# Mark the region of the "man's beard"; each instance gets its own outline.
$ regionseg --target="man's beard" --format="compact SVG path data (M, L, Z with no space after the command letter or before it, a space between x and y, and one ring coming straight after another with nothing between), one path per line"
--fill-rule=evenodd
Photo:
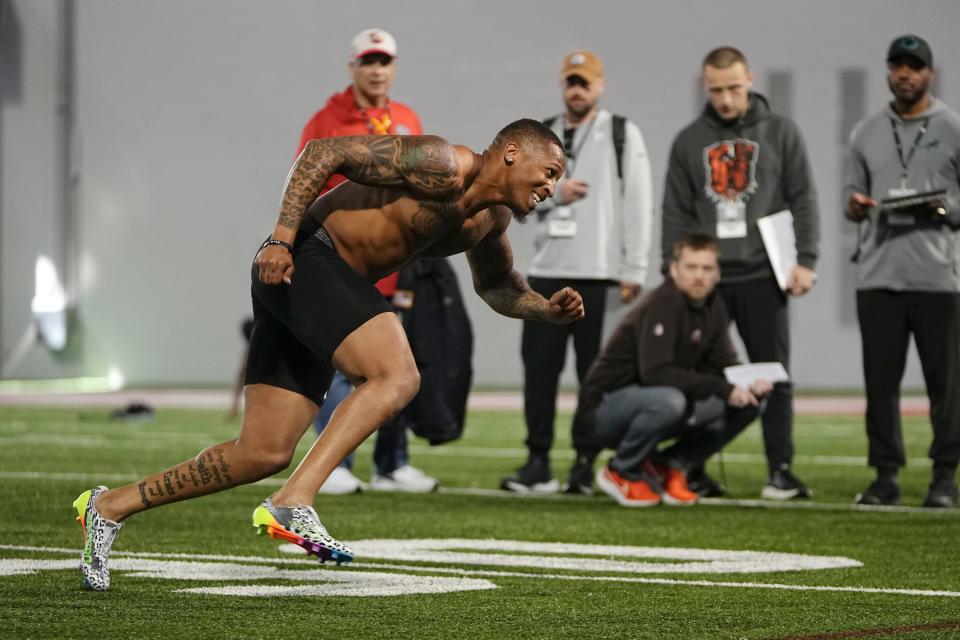
M567 103L567 110L576 117L582 117L588 114L596 104L585 101L578 104Z
M900 102L906 105L911 106L915 104L921 100L927 92L930 83L924 83L914 88L906 89L900 87L892 80L888 78L888 87L896 99Z

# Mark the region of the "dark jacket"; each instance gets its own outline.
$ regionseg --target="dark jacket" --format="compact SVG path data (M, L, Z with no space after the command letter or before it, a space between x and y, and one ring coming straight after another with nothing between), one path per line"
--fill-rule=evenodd
M717 204L723 201L745 203L747 229L745 237L719 239L721 250L720 260L724 282L746 281L773 276L756 222L760 218L788 208L793 213L799 264L814 269L818 254L819 236L819 213L814 185L802 137L795 124L788 118L771 112L767 100L759 94L751 93L749 111L737 122L723 121L709 103L700 117L678 134L672 145L664 194L662 246L663 270L670 264L674 244L684 232L702 232L717 235Z
M729 318L722 297L713 292L703 304L695 305L668 279L625 316L591 367L582 385L577 409L578 415L593 424L592 414L600 403L604 394L629 385L672 387L681 390L690 400L700 400L715 394L726 401L734 387L724 379L723 368L739 363L728 333Z
M435 445L457 439L461 436L465 425L467 400L472 380L472 358L473 338L472 327L464 306L456 276L447 259L419 259L401 270L398 284L398 296L407 296L412 304L410 309L402 312L402 320L421 378L420 390L415 398L397 418L405 421L415 434Z

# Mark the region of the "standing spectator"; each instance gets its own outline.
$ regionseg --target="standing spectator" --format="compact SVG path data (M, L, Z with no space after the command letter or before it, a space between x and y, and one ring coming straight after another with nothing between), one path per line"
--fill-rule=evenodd
M869 465L876 468L877 479L855 498L859 504L890 505L899 503L898 471L905 463L899 406L901 382L911 333L916 342L931 407L930 414L934 435L929 454L933 462L933 478L923 506L955 509L958 493L955 477L960 453L960 345L958 341L960 290L960 116L928 92L934 75L932 49L922 38L908 34L893 41L887 54L888 82L894 100L876 114L859 123L853 131L844 168L844 193L847 217L858 223L857 309L862 339L863 367L867 398L866 427L869 444ZM940 190L944 192L923 203L888 209L878 205L882 199L911 196Z
M788 295L799 296L810 290L816 281L815 268L819 241L819 210L804 143L796 125L786 117L773 113L765 97L751 91L752 75L745 56L732 46L711 50L702 63L702 85L709 99L702 114L678 134L672 145L664 194L662 250L664 271L669 266L675 241L685 232L699 231L715 235L721 248L721 280L719 288L751 361L778 361L789 370ZM793 452L793 395L791 383L776 383L761 421L769 475L762 492L764 498L781 500L811 497L811 492L791 471ZM792 270L786 293L778 286L756 224L758 219L788 208L793 214L799 264ZM723 495L724 489L698 468L690 473L691 486L702 495Z
M623 304L636 300L646 277L652 225L652 191L648 155L638 126L597 106L605 87L601 60L589 51L574 51L563 60L562 79L565 112L544 122L563 140L567 159L566 172L553 197L538 206L539 233L528 279L531 289L547 297L570 285L583 294L586 319L568 326L544 327L543 323L523 322L522 347L525 380L524 397L529 461L501 483L503 489L521 492L555 492L559 487L550 470L548 455L553 443L556 395L569 339L573 338L578 379L582 381L600 348L607 289L612 283L618 286ZM579 435L581 428L575 421L573 430L578 456L564 490L574 493L591 493L592 466L596 453Z
M395 76L397 45L392 35L381 29L374 28L361 31L351 42L348 69L354 82L342 92L332 95L322 109L315 113L303 129L298 154L310 140L340 136L382 134L405 135L422 135L422 128L416 113L404 104L389 99L389 92ZM436 487L437 481L409 464L405 426L400 421L390 420L378 430L374 451L375 472L371 483L373 488L385 490L430 491ZM322 432L337 405L350 393L352 387L345 377L337 372L315 421L317 434ZM351 471L353 458L352 453L330 476L321 489L321 493L340 494L361 490L364 485ZM377 288L390 300L394 297L399 272L377 282ZM324 193L344 181L344 177L338 174L328 180Z
M677 241L667 280L625 316L592 366L582 386L576 414L584 425L595 425L596 441L617 451L609 463L597 472L597 486L624 506L639 507L660 504L691 505L700 497L687 486L687 469L699 467L758 416L760 400L773 389L769 382L757 380L748 388L732 385L725 379L723 369L738 362L728 333L728 318L723 298L713 293L720 278L717 241L708 234L688 234ZM673 445L657 452L659 442L675 438Z

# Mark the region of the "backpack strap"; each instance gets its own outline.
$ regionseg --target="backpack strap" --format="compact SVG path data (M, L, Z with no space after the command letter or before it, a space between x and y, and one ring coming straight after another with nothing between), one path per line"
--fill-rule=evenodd
M625 146L626 130L626 118L619 115L612 115L612 122L613 144L614 144L618 178L622 181L623 177L623 155ZM551 129L559 116L552 116L543 120L543 124Z
M617 174L622 182L623 176L623 155L625 144L625 138L626 118L618 115L613 115L612 123L613 135L613 140L615 151L617 166Z

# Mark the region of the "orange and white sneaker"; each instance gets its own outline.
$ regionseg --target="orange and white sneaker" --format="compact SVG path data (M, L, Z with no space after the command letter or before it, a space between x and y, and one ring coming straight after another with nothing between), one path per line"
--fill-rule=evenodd
M683 470L670 467L659 467L662 474L663 493L661 497L665 504L679 506L691 506L697 504L699 497L697 493L690 490L688 486L686 474Z
M659 505L661 498L646 482L628 480L607 465L603 465L596 473L595 480L598 487L617 501L620 505L630 507L646 507Z

